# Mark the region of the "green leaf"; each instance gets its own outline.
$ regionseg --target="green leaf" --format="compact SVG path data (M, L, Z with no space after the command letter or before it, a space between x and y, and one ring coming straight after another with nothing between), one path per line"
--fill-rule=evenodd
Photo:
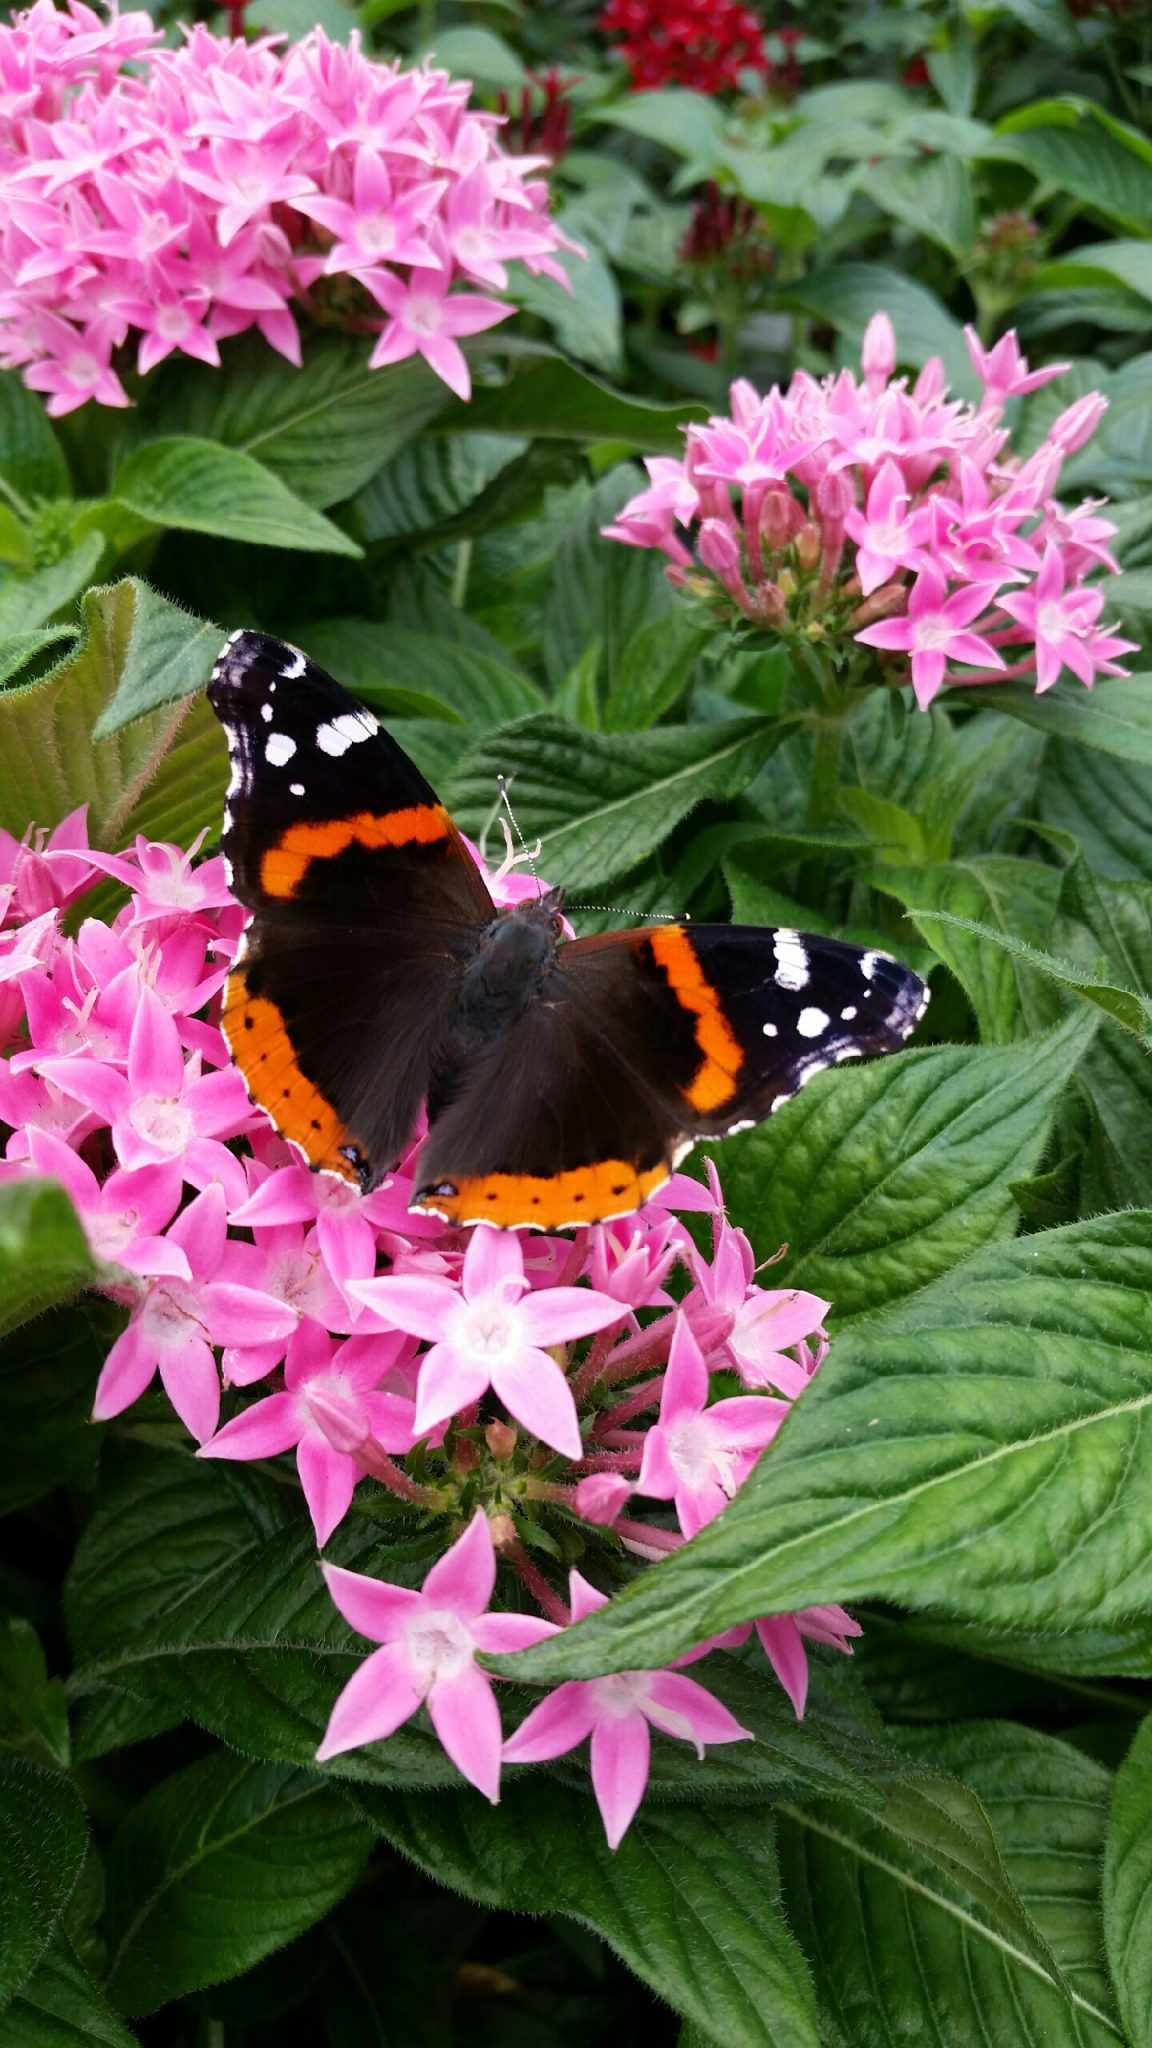
M37 1769L17 1759L0 1758L0 2010L22 1988L44 1953L79 1876L86 1849L86 1827L81 1803L68 1781L60 1774Z
M73 1206L63 1188L51 1180L29 1179L0 1185L0 1336L5 1336L36 1315L76 1295L95 1281L102 1270L93 1258Z
M46 624L58 613L71 610L77 597L93 579L104 554L104 539L100 532L90 534L57 561L27 576L10 573L0 585L0 630L4 635L28 632Z
M1152 1158L1145 1147L1132 1145L1132 1133L1143 1128L1152 1115L1152 1065L1143 1033L1137 1043L1122 1027L1108 1023L1099 1031L1079 1075L1090 1094L1100 1124L1104 1150L1096 1165L1111 1186L1105 1207L1121 1207L1152 1202ZM1102 957L1119 982L1147 997L1152 991L1152 890L1147 883L1112 883L1095 876L1079 856L1064 871L1061 894L1062 916L1055 939L1093 972L1099 972Z
M138 2048L136 2036L121 2021L101 1991L76 1958L65 1935L58 1931L30 1978L4 2014L5 2048Z
M587 205L578 200L567 207L563 216L564 230L580 243L583 254L562 249L555 259L570 281L567 289L550 276L516 275L509 293L525 310L546 321L558 346L581 361L610 374L618 374L623 365L623 322L620 295L612 265L595 243L597 220Z
M524 673L467 643L372 620L339 619L318 622L309 635L309 651L385 718L392 709L402 710L402 693L419 698L425 714L455 720L476 734L544 709L547 700Z
M11 687L0 694L0 755L6 770L0 781L0 825L21 838L30 823L52 825L80 803L88 802L91 843L118 849L135 831L186 843L204 826L218 821L228 774L223 735L204 698L155 710L94 745L91 734L127 672L143 692L147 668L154 659L169 677L180 670L183 618L134 578L87 592L83 602L83 645L48 678L25 688Z
M1070 834L1095 872L1116 879L1134 878L1152 882L1152 794L1147 767L1136 758L1131 763L1062 741L1049 742L1039 792L1038 813L1046 826Z
M632 549L605 537L601 529L613 520L636 488L636 472L624 464L600 479L582 510L565 531L556 552L544 615L544 657L554 687L559 688L593 639L600 643L604 689L609 696L616 687L624 648L648 619L670 615L674 603L667 583L646 551Z
M363 551L346 533L292 492L274 472L248 454L220 443L185 435L149 442L129 455L114 475L112 494L129 509L159 526L194 531L248 543L361 558Z
M877 1597L1006 1628L1097 1627L1139 1613L1152 1599L1152 1546L1146 1509L1152 1457L1146 1419L1152 1397L1152 1213L1133 1210L990 1247L911 1300L835 1338L830 1357L724 1515L578 1627L517 1657L515 1674L533 1682L654 1666L714 1633L758 1614Z
M967 165L954 155L941 153L911 162L891 159L869 167L857 180L857 188L896 219L931 241L937 242L958 260L964 257L976 236L976 213L971 174Z
M688 611L672 611L639 626L624 645L613 686L608 692L603 709L603 728L609 732L643 731L668 713L687 692L700 654L713 637L713 628Z
M1051 933L1061 886L1060 870L1006 855L987 854L964 861L914 868L879 868L870 875L873 885L912 908L909 913L937 954L954 973L970 999L984 1043L1008 1043L1046 1029L1055 1022L1062 1008L1049 983L1020 957L974 940L970 925L976 923L1039 944ZM946 923L934 916L921 923L918 912L945 912L968 921L963 924Z
M322 509L349 498L451 401L451 393L420 357L378 370L368 369L369 341L327 334L310 340L300 369L269 349L261 338L246 336L224 347L225 373L181 358L164 366L142 408L141 428L152 437L191 434L251 454L307 505Z
M1137 235L1152 233L1152 166L1144 139L1114 120L1104 126L1091 102L1070 99L1042 101L1014 111L998 124L995 143L983 153L992 158L1024 164L1045 186L1083 201L1117 225Z
M1066 251L1056 258L1038 266L1030 282L1037 292L1115 281L1144 299L1152 301L1152 240L1122 240L1086 244L1080 249Z
M1096 1880L1109 1784L1107 1772L1063 1743L1011 1724L984 1723L904 1737L913 1751L959 1773L982 1799L998 1835L1007 1868L1065 1977L1061 1988L1028 1939L972 1904L928 1850L900 1840L841 1805L820 1805L788 1812L781 1824L781 1850L788 1908L815 1969L818 1993L836 2037L856 2041L932 2039L985 2041L989 2014L1012 2011L1012 2042L1023 2048L1102 2048L1120 2038L1099 1959L1100 1933ZM883 1928L882 1967L878 1966L877 1930Z
M476 384L470 403L452 405L442 416L437 431L503 433L547 439L617 442L644 452L683 454L685 424L704 418L708 408L691 399L659 404L617 392L540 345L504 343L509 370L503 383Z
M381 467L355 499L359 534L368 543L428 531L466 510L508 466L519 459L530 444L524 438L508 435L458 434L425 437L410 442Z
M504 774L526 838L543 840L539 868L549 879L573 890L627 873L666 839L682 818L704 798L732 798L751 780L787 728L783 723L744 718L715 725L659 728L645 735L604 735L587 732L547 716L511 724L470 750L458 766L450 786L450 806L465 830L478 831L492 810L499 775Z
M1071 688L1065 693L1059 687L1040 696L1019 685L992 685L982 695L982 705L1004 712L1049 735L1074 742L1144 768L1152 767L1152 674L1145 673L1107 679L1091 692Z
M991 927L947 913L913 905L909 912L921 927L927 926L929 933L938 925L954 928L1005 952L1057 985L1071 989L1145 1043L1152 1037L1152 1000L1117 983L1108 981L1068 960L1063 960Z
M431 58L437 65L457 76L511 91L519 91L527 82L527 74L518 56L503 38L486 28L467 24L437 30L418 52L418 56Z
M1134 2048L1147 2048L1152 2039L1152 1872L1152 1718L1144 1720L1116 1779L1104 1859L1103 1898L1105 1944L1119 2008Z
M65 1312L55 1312L22 1327L0 1343L0 1386L7 1422L0 1444L0 1514L13 1512L63 1484L77 1484L91 1477L101 1441L89 1418L98 1374L116 1329L116 1315L91 1297ZM54 1198L59 1192L50 1182L38 1185ZM44 1205L55 1215L58 1209L54 1199ZM3 1189L5 1201L18 1187Z
M139 578L129 576L117 589L128 586L135 600L132 627L115 692L93 727L93 739L101 740L148 713L181 700L205 687L222 642L224 632L213 621L196 618L166 599Z
M536 1773L530 1782L510 1782L498 1807L488 1807L472 1792L378 1795L359 1789L356 1798L388 1840L440 1883L500 1910L562 1913L595 1930L656 1993L726 2048L819 2048L814 2006L803 1960L779 1912L777 1866L771 1817L764 1808L723 1807L721 1822L705 1809L645 1806L615 1853L608 1850L600 1817L591 1799Z
M1052 1114L1091 1035L1089 1021L1077 1016L1050 1037L1004 1047L946 1046L898 1054L859 1068L840 1068L820 1075L767 1123L725 1142L718 1162L727 1200L753 1240L759 1259L789 1246L777 1283L807 1288L831 1300L838 1318L875 1312L929 1284L982 1244L1012 1233L1017 1218L1009 1185L1039 1160Z
M711 166L724 135L725 123L722 111L712 97L681 87L663 87L658 91L629 93L625 98L595 108L595 118L656 143L699 167Z
M374 1829L314 1773L220 1753L207 1756L154 1787L133 1809L113 1841L108 1867L107 1928L110 1996L128 2015L150 2012L175 1997L238 1974L319 1921L353 1884L371 1848Z
M928 287L883 264L867 262L838 262L816 271L781 294L786 302L832 324L854 349L860 346L868 321L877 311L886 310L894 321L899 362L918 368L933 354L941 357L954 393L970 397L978 389L960 327Z
M0 641L0 686L6 685L39 654L56 645L75 640L75 630L72 626L60 625L5 634Z
M0 471L9 485L26 501L67 498L70 488L68 472L62 451L45 411L43 401L25 386L16 371L0 372Z

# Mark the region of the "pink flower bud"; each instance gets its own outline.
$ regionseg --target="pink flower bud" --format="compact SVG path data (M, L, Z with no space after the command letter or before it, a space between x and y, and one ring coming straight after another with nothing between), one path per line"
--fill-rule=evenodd
M698 552L701 563L725 583L733 576L739 577L741 566L741 553L739 544L731 528L718 518L708 518L701 525L698 542Z
M1092 392L1075 401L1060 414L1049 431L1049 439L1065 456L1082 448L1095 431L1108 408L1109 400L1098 392Z
M609 1472L590 1475L580 1480L575 1491L575 1506L577 1514L587 1521L604 1526L612 1525L622 1510L632 1490L628 1481L619 1474Z
M308 1389L306 1396L308 1410L334 1451L353 1456L369 1441L371 1434L359 1404L343 1397L330 1388L314 1386Z
M855 493L850 475L844 470L828 471L818 484L816 494L817 506L824 520L840 526L855 503Z
M506 1461L513 1455L518 1441L518 1431L514 1426L502 1421L494 1420L487 1425L484 1432L486 1445L492 1456L500 1462Z
M761 534L764 545L771 551L778 551L786 546L803 522L803 512L801 506L789 490L783 487L773 487L766 492L761 509Z
M801 527L796 537L795 548L798 565L803 571L810 571L816 568L821 559L822 549L822 537L819 525L809 518Z
M913 388L913 396L916 403L923 406L933 403L947 391L947 382L944 364L940 356L932 356L924 363Z
M869 322L865 332L861 354L861 362L867 388L870 393L876 394L883 389L892 375L896 362L896 338L892 320L886 312L881 311L875 314Z

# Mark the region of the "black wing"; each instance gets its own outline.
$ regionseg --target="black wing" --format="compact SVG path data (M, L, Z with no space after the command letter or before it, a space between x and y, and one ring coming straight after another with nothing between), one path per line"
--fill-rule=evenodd
M209 699L226 732L232 766L222 846L234 892L254 914L226 992L223 1023L231 1048L252 1095L316 1165L371 1187L388 1171L412 1134L459 987L462 965L496 911L475 864L429 784L368 711L298 650L261 633L232 634L207 686Z

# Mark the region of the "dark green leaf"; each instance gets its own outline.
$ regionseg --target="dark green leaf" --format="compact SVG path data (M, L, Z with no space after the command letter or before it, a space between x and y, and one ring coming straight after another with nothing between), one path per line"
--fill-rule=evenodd
M60 613L72 611L75 600L96 574L105 550L103 535L97 532L90 534L60 558L49 565L26 575L11 573L0 584L0 631L5 635L29 632L48 623Z
M1039 792L1038 813L1045 824L1072 836L1094 872L1117 879L1132 878L1152 882L1152 789L1148 769L1137 757L1130 762L1078 747L1074 742L1053 741L1048 744Z
M712 636L712 627L690 613L674 611L639 626L623 647L613 687L608 692L603 709L604 729L609 732L641 731L660 720L679 702L687 690L698 658Z
M0 642L0 685L7 684L38 655L55 645L72 641L76 634L71 626L60 625L5 634Z
M218 1753L208 1756L160 1783L135 1806L114 1840L108 1866L107 1927L110 1995L127 2014L146 2013L182 1994L238 1974L321 1919L353 1884L371 1848L374 1829L314 1773Z
M86 1848L86 1826L80 1801L66 1778L11 1758L0 1758L0 2009L23 1987L46 1949L79 1876Z
M1145 1719L1117 1776L1104 1860L1103 1893L1105 1943L1119 2007L1134 2048L1147 2048L1152 2039L1152 1747L1152 1719Z
M886 310L895 324L899 362L919 368L931 355L941 356L951 386L957 395L969 395L977 388L960 327L928 287L885 264L853 261L830 264L787 288L786 299L821 320L830 321L854 349L860 345L869 320L877 311Z
M874 885L909 906L952 914L1041 946L1050 936L1061 885L1060 871L1006 855L988 854L965 861L910 869L879 868L871 877ZM1048 982L1021 958L974 939L970 929L933 918L920 926L933 949L958 978L972 1004L984 1042L1006 1043L1050 1027L1062 1006Z
M645 735L598 735L540 716L505 728L469 751L459 765L450 787L451 809L465 830L479 831L496 801L497 777L504 774L526 838L542 838L540 870L550 881L580 888L624 874L660 845L689 811L704 798L733 797L751 780L785 730L781 723L748 718L715 725L659 728Z
M917 1291L959 1262L980 1244L1010 1233L1017 1220L1009 1186L1040 1156L1054 1107L1087 1043L1091 1026L1078 1017L1049 1037L1012 1047L937 1047L820 1075L766 1124L726 1141L718 1162L727 1198L763 1258L787 1243L790 1254L775 1284L803 1286L831 1300L838 1317L870 1313Z
M114 695L101 714L93 730L93 739L103 739L136 719L204 688L224 635L214 622L194 617L167 600L140 579L131 576L115 588L120 592L130 589L134 602L132 627Z
M439 526L465 510L510 465L521 457L529 444L521 436L472 434L423 437L410 442L381 467L355 499L360 535L368 543L422 532Z
M115 498L158 526L194 531L252 544L359 557L363 551L344 532L289 489L277 474L241 450L190 436L177 436L147 443L128 456L117 472L112 487Z
M683 428L689 421L704 418L707 408L692 399L660 404L619 393L538 344L505 345L510 371L503 384L476 384L469 405L452 405L439 422L438 431L522 434L536 438L623 443L644 452L683 453Z
M906 1738L918 1752L964 1777L986 1806L1011 1878L1050 1946L1064 1978L1062 1987L1022 1933L979 1911L941 1868L932 1846L900 1841L841 1805L821 1805L791 1811L781 1823L781 1851L789 1909L815 1968L818 1992L834 2027L851 2043L909 2039L986 2040L989 2014L1012 2012L1012 2041L1024 2048L1101 2048L1120 2038L1099 1959L1100 1933L1096 1880L1108 1790L1108 1773L1066 1745L1010 1724L985 1723Z
M1073 961L1061 959L991 927L941 911L912 904L908 912L930 934L939 924L962 932L994 949L1000 949L1055 984L1073 991L1146 1043L1152 1035L1152 999L1077 967Z
M1152 164L1139 146L1143 139L1117 122L1104 127L1091 103L1069 99L1044 101L1019 110L999 123L995 144L985 153L997 159L1024 164L1045 185L1078 198L1121 227L1137 235L1152 233Z
M123 2024L94 1981L77 1960L66 1937L59 1931L35 1970L4 2015L5 2048L137 2048L136 2036Z
M590 1797L535 1775L530 1782L509 1784L498 1807L490 1808L471 1790L440 1794L380 1794L359 1790L356 1797L388 1840L441 1883L502 1910L564 1913L591 1927L665 2000L730 2048L818 2048L815 2014L803 1961L780 1915L772 1816L763 1808L724 1807L721 1825L706 1809L646 1806L614 1854L607 1849L600 1817Z
M1152 676L1138 674L1107 679L1091 692L1059 688L1039 696L1022 685L990 685L980 701L989 708L1002 710L1046 733L1147 768L1152 765Z
M62 1484L71 1484L88 1477L99 1453L100 1436L89 1420L98 1374L115 1328L115 1313L89 1299L66 1311L57 1311L21 1328L0 1344L0 1387L8 1424L0 1440L0 1513L11 1513Z
M309 634L309 652L388 721L390 711L404 709L400 692L422 699L424 714L458 721L476 735L544 708L546 700L529 678L509 663L499 661L478 646L371 620L339 619L321 622Z
M33 1179L10 1182L0 1187L0 1336L7 1335L34 1316L78 1294L96 1279L101 1269L93 1259L74 1209L64 1189L53 1181Z
M617 687L624 649L648 620L668 614L674 605L669 587L647 551L634 549L604 537L601 531L618 513L637 486L636 472L629 466L620 466L599 481L580 515L574 519L560 542L549 587L544 620L544 655L551 681L558 689L592 641L600 647L602 678L608 695Z
M83 605L84 643L71 658L40 683L0 692L0 824L21 838L30 823L51 825L80 803L88 802L91 843L118 849L135 830L187 843L204 825L218 822L228 774L223 735L204 698L152 711L95 745L91 733L126 673L133 674L141 691L149 663L156 658L179 668L183 614L176 613L134 578L114 585L87 592Z
M42 400L26 388L16 371L0 372L0 469L9 485L25 500L64 498L70 493L68 471L59 443L46 414Z
M978 1253L954 1275L835 1340L830 1358L730 1507L684 1549L643 1576L588 1621L517 1658L515 1670L530 1679L588 1676L609 1668L650 1668L712 1633L759 1613L880 1596L1007 1628L1096 1627L1146 1609L1152 1596L1152 1542L1146 1509L1152 1462L1145 1417L1152 1405L1152 1214L1132 1211L1025 1238Z

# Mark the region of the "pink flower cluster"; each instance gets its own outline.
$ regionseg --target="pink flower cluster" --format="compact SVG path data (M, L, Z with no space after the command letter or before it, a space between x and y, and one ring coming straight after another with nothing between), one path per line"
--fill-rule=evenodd
M1003 418L1007 398L1034 390L1069 368L1065 363L1032 372L1010 332L989 351L966 329L970 356L984 389L978 406L950 399L941 361L931 358L912 386L894 377L896 342L891 320L881 312L868 324L859 381L849 370L820 381L799 370L787 390L760 395L743 379L731 387L732 416L688 428L685 457L648 460L650 486L630 500L605 534L630 545L660 549L670 560L670 580L775 634L831 646L843 658L847 643L880 651L888 681L910 680L922 710L946 683L967 684L1022 678L1048 690L1066 666L1089 688L1098 674L1123 674L1115 657L1134 649L1101 620L1105 592L1087 579L1101 569L1118 572L1108 544L1117 530L1094 500L1067 509L1055 495L1063 460L1090 438L1107 406L1093 393L1065 408L1026 461L1013 453ZM850 674L866 677L865 658L855 656Z
M347 47L330 43L319 29L281 54L274 38L232 42L196 25L178 50L165 49L147 13L109 14L106 21L79 1L37 0L0 30L0 362L48 397L48 411L62 415L91 399L116 407L129 403L120 376L129 335L138 335L134 366L143 375L175 350L218 365L220 340L253 327L293 364L301 360L294 305L328 322L375 333L372 367L420 353L458 396L469 396L469 373L458 339L489 328L516 309L501 300L512 260L567 282L554 252L571 245L547 215L547 184L533 175L548 159L505 155L497 144L498 117L468 110L469 84L430 67L407 72L365 57L355 34Z
M591 1563L657 1562L726 1508L823 1358L826 1302L799 1290L761 1288L747 1238L728 1223L714 1170L708 1188L679 1175L638 1215L564 1236L447 1229L436 1219L409 1215L410 1161L370 1196L305 1166L250 1101L215 1019L246 916L229 894L222 863L142 840L124 856L88 850L82 811L33 844L0 832L0 1181L50 1175L68 1190L95 1256L108 1265L99 1285L126 1313L95 1388L94 1419L117 1417L158 1380L206 1458L255 1459L292 1452L319 1544L328 1540L367 1477L461 1534L417 1592L330 1568L332 1596L351 1625L380 1643L337 1700L320 1757L387 1736L424 1703L451 1758L489 1798L497 1797L503 1738L491 1682L475 1653L518 1648L602 1605L606 1596L575 1572L563 1598L524 1541L536 1527L580 1527ZM593 1783L612 1845L621 1839L647 1784L649 1726L701 1745L746 1734L703 1686L671 1670L629 1673L562 1687L528 1715L502 1753L517 1763L558 1755L591 1734ZM859 1628L839 1607L761 1619L758 1638L798 1714L805 1708L808 1638L845 1650ZM110 924L90 917L66 933L61 913L94 883L112 876L130 895ZM488 1613L499 1559L542 1613ZM711 1249L702 1253L676 1212L692 1208L711 1216ZM534 885L503 869L487 881L501 904ZM398 1461L419 1444L418 1478Z

